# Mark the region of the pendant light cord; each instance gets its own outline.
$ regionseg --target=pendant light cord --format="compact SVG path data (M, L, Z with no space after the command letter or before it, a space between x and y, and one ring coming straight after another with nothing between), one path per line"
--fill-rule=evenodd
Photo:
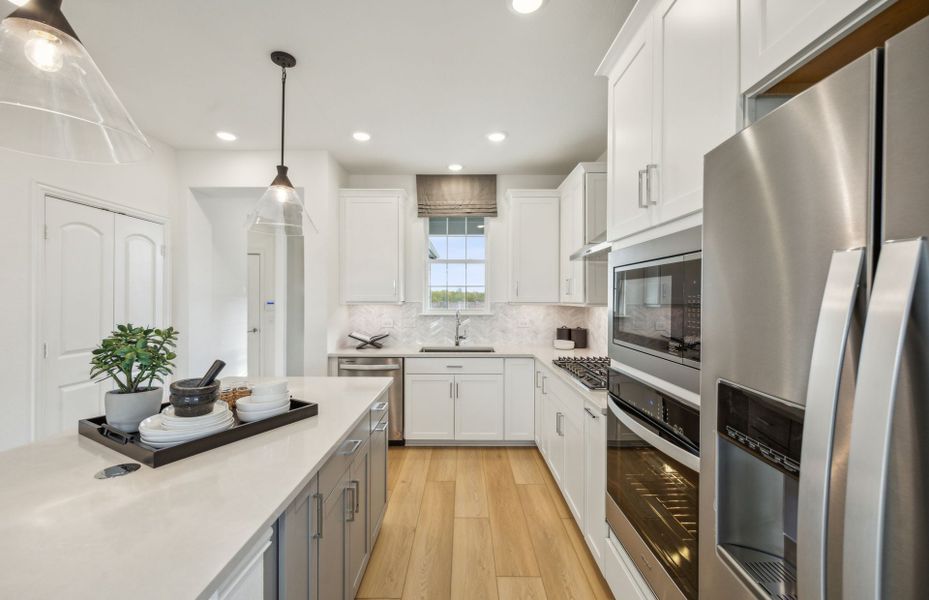
M280 165L284 166L284 155L285 133L285 125L286 79L287 78L286 67L282 67L282 96L281 129L281 158Z

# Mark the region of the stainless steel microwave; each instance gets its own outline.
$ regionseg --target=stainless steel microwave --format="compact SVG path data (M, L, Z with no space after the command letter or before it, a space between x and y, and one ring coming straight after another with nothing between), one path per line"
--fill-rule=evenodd
M611 290L610 299L610 357L619 362L699 394L702 253L701 248L701 227L695 227L660 238L614 251L610 255Z

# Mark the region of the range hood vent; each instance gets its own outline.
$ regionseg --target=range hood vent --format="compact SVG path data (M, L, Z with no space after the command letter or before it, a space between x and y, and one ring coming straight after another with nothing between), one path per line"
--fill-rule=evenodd
M574 261L592 259L602 259L606 257L604 255L610 251L612 247L612 243L608 241L596 242L598 243L587 244L570 255L570 260Z

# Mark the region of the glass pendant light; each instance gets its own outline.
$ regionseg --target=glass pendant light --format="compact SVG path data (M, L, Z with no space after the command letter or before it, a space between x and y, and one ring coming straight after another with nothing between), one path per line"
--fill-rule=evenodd
M61 11L61 0L28 0L0 22L0 146L30 154L85 162L122 163L139 160L151 154L151 148L92 59Z
M287 52L276 51L271 54L271 61L282 68L281 136L281 160L277 168L277 175L259 201L255 210L249 217L251 231L270 234L283 234L289 236L303 236L303 216L305 212L310 225L317 231L315 225L303 205L287 174L288 168L284 165L285 111L287 69L295 66L297 60Z

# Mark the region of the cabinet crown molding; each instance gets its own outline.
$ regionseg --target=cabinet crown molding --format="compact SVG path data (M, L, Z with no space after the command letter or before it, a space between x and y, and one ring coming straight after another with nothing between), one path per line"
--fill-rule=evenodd
M657 4L656 0L638 0L632 9L595 72L595 76L609 77L628 44L638 32L640 28L649 18L652 11Z

